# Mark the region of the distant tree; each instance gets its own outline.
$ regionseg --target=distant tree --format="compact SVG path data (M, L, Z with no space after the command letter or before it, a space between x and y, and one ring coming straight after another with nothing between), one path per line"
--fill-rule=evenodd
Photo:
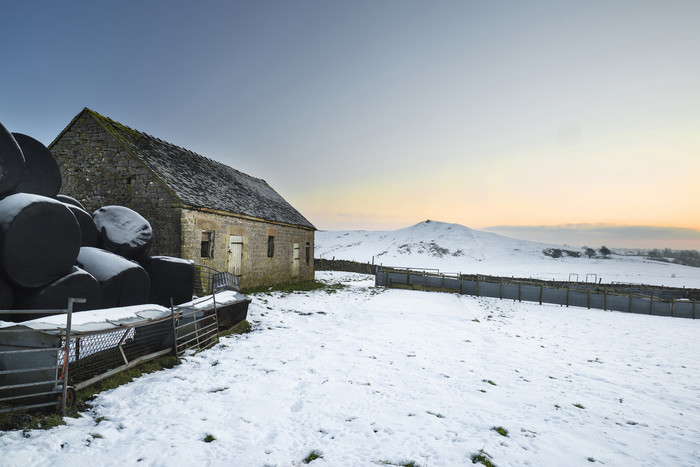
M598 251L602 254L604 258L605 258L612 253L611 252L606 246L602 246Z
M592 248L588 247L584 247L585 252L584 254L588 256L590 258L594 257L596 254L595 250Z

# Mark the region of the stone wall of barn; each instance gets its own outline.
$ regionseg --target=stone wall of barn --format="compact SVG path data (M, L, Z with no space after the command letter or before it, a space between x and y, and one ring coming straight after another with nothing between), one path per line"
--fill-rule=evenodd
M157 255L180 256L180 202L153 174L145 165L127 151L88 113L84 112L77 117L73 124L48 147L60 166L63 182L61 193L75 198L82 203L90 214L102 206L119 205L131 208L148 220L153 229L154 238L150 254Z
M239 281L242 288L266 286L284 283L310 281L314 279L314 231L296 227L272 224L267 222L247 219L224 214L188 209L183 209L181 222L182 242L182 257L217 270L234 272L229 248L232 237L240 237L242 244L242 266ZM211 257L202 256L202 237L211 238L209 233L213 234ZM268 256L269 237L274 237L272 256ZM298 258L294 259L294 244L298 245Z

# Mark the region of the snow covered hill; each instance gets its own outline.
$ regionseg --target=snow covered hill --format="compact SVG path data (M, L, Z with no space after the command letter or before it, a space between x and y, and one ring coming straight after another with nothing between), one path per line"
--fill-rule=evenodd
M587 258L581 248L533 242L475 230L461 225L428 220L409 227L393 231L317 231L315 243L315 258L344 259L390 266L432 269L448 272L537 278L551 280L569 280L635 283L700 288L700 269L666 263L651 261L641 257L613 255L608 258ZM549 249L562 249L562 257L554 258L543 253ZM567 255L567 251L582 253L578 258Z

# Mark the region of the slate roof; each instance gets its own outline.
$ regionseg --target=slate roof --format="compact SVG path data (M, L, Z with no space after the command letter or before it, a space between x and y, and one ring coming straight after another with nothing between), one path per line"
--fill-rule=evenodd
M82 112L87 112L93 117L132 154L142 160L169 189L187 206L212 209L280 223L295 225L315 230L315 227L262 179L255 178L221 163L136 130L103 116L92 110L85 108Z

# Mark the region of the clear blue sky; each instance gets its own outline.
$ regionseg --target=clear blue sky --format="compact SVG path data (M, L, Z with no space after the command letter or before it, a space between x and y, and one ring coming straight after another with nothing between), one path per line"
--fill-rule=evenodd
M213 1L27 2L4 4L0 19L0 40L4 46L0 71L0 121L11 131L23 132L49 144L84 106L127 125L225 163L266 181L321 229L394 229L430 218L509 234L518 237L574 244L700 248L700 2L696 1L373 1Z

